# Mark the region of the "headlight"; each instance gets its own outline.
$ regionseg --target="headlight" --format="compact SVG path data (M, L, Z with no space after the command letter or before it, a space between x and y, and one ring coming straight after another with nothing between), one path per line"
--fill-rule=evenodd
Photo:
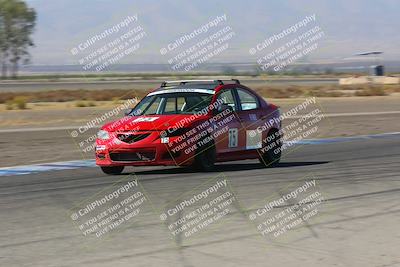
M97 137L98 138L104 140L106 140L110 138L109 133L107 131L101 130L99 132L98 130Z

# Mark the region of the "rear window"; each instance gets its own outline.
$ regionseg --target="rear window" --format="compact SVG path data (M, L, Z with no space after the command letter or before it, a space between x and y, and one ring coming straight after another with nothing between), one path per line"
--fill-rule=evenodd
M237 89L238 94L241 107L242 110L251 110L256 109L260 106L259 105L257 97L250 93L246 91L241 89Z

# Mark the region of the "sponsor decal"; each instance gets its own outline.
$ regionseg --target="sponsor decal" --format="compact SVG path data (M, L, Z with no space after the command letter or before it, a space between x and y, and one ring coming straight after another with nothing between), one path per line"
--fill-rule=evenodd
M106 149L106 146L104 145L97 145L96 147L96 151L102 151Z
M246 149L257 149L262 148L262 133L254 130L249 130L247 131L246 132Z
M228 147L231 148L238 147L238 129L236 128L231 128L233 129L229 129L229 136Z
M175 93L196 93L202 93L211 94L215 94L215 92L214 90L202 89L189 89L183 88L181 89L171 89L156 91L153 92L148 94L148 96L159 95L157 94Z
M255 114L249 114L249 117L251 121L256 121L257 119L257 115Z
M169 143L169 137L162 137L161 139L161 143L165 143L163 144Z
M136 119L132 122L152 122L158 119L160 117L140 117Z

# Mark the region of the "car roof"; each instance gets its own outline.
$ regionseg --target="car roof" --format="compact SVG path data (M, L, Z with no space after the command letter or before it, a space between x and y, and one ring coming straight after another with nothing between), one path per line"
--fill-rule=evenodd
M201 89L214 90L219 86L227 84L240 84L240 81L236 79L227 80L223 80L219 79L220 80L186 80L166 81L162 82L160 86L156 91L158 90L179 89Z
M218 91L222 89L231 89L236 88L231 85L237 85L236 87L239 87L243 89L250 90L252 94L258 95L257 94L245 86L241 85L240 81L237 79L220 79L216 80L186 80L166 81L162 82L160 86L154 90L149 93L148 96L163 94L182 92L191 93L199 93L214 94Z

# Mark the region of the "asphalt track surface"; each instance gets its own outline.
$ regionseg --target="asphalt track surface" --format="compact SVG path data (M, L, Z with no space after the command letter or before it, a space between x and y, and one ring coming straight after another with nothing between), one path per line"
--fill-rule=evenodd
M400 154L400 139L397 135L384 138L359 139L336 143L301 145L285 156L277 168L263 168L255 161L240 161L221 164L213 173L195 173L189 169L169 167L145 167L128 169L122 176L105 176L98 168L82 168L70 170L54 171L25 175L0 177L0 212L1 216L0 251L0 266L400 266L398 250L400 243L399 223L400 219ZM121 180L130 181L137 178L149 202L141 209L140 214L127 224L99 238L85 237L74 224L70 218L73 207ZM235 194L236 199L230 213L215 223L203 229L201 233L186 238L180 235L173 236L160 218L160 214L183 193L188 192L216 177L222 177L228 181ZM248 215L260 208L266 203L265 199L284 194L291 185L304 183L311 178L315 180L324 199L318 208L318 214L298 227L283 234L282 238L264 237L257 231L257 227L250 221Z

